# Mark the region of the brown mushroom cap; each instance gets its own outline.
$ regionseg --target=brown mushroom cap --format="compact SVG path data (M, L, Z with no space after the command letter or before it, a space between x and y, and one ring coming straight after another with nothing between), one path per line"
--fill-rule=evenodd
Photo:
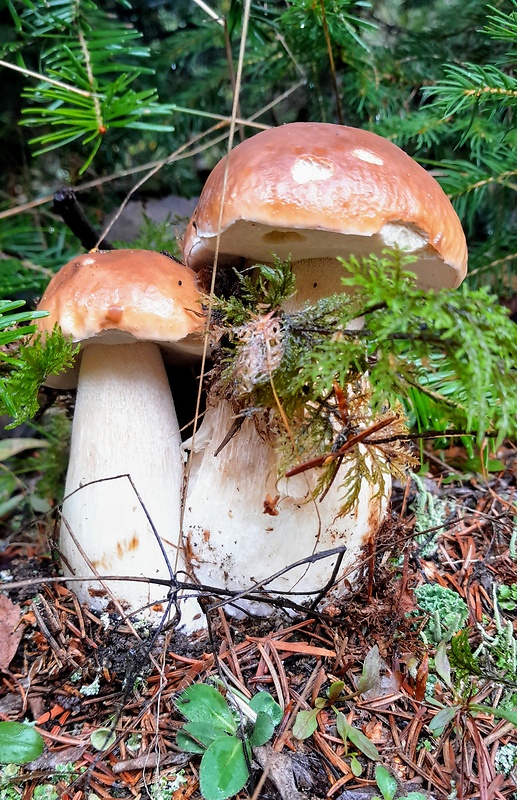
M114 250L84 254L73 259L53 277L39 303L38 310L46 310L50 315L37 320L38 332L49 334L57 323L64 335L83 345L93 344L122 344L137 341L156 342L164 351L173 352L175 361L188 360L202 353L204 320L195 272L166 256L152 251L132 250ZM66 389L76 385L76 376L72 373L52 377L51 385Z
M426 287L456 288L466 275L467 253L464 233L452 205L435 179L401 149L382 137L360 129L324 123L293 123L261 132L240 144L231 152L220 237L220 264L231 264L243 257L258 262L271 259L272 254L294 260L380 253L384 248L398 246L415 254L418 260L410 268L417 273L419 283ZM184 238L183 249L187 265L196 271L213 263L215 251L226 157L216 165L207 181Z

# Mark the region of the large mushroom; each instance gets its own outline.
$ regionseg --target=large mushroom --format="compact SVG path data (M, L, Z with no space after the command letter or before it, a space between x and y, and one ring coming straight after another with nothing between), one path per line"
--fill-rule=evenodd
M37 322L40 333L47 334L58 324L65 336L82 345L74 371L54 377L52 385L67 388L78 386L60 537L60 546L66 574L88 579L95 574L169 579L169 572L154 527L174 569L178 554L183 473L180 433L162 354L172 363L188 362L202 353L204 321L195 273L167 256L148 251L123 250L85 254L72 260L53 277L38 306L50 314ZM136 611L167 596L167 587L140 582L110 582L106 585L87 579L71 584L79 599L97 609L105 609L112 593L128 612ZM154 612L148 609L142 613L152 618Z
M220 161L209 176L185 234L183 245L185 263L194 270L211 267L219 235L219 266L238 266L245 260L249 263L271 262L273 254L284 261L290 256L296 280L295 306L342 291L343 268L335 258L383 253L383 249L397 247L417 256L411 268L422 288L456 288L466 275L467 255L465 237L459 220L449 200L435 179L401 149L378 135L358 129L325 123L293 123L261 132L240 144L225 158ZM220 208L224 177L227 170L227 182L219 232Z
M343 268L337 258L381 253L387 247L397 247L417 257L412 266L419 286L456 288L465 276L467 255L465 238L454 208L434 178L400 149L378 135L348 127L321 123L295 123L262 132L239 145L215 167L207 181L183 240L185 263L195 270L210 269L217 246L219 267L235 267L290 258L296 281L296 294L287 307L292 310L343 289ZM230 404L223 402L209 408L194 440L184 520L192 571L199 580L241 591L310 554L342 545L347 547L338 578L351 571L368 539L375 534L387 507L389 478L383 494L364 479L354 511L339 517L345 466L341 467L334 484L321 503L311 501L317 475L310 473L279 481L274 437L258 431L250 418L222 450L217 450L233 422ZM308 599L331 578L336 560L335 556L289 572L265 587L270 592L291 590L300 593L294 599ZM276 498L274 517L268 509L268 499ZM342 581L336 593L342 592L346 583ZM221 210L225 174L226 189Z

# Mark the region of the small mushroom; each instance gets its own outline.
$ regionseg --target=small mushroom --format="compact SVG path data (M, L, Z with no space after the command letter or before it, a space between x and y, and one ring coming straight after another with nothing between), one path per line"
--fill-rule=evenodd
M177 546L180 536L180 501L183 473L179 427L162 355L173 363L190 362L202 353L204 320L194 272L164 255L148 251L120 250L90 253L73 259L53 277L38 307L50 314L37 322L40 333L47 334L58 324L65 336L82 345L74 370L53 378L52 385L68 388L78 385L59 545L67 574L85 578L93 575L81 548L97 574L169 579L169 573L160 547L145 512L149 515L174 568L178 557ZM166 596L168 587L139 582L109 581L109 589L127 611L135 611ZM97 610L106 608L110 595L98 581L72 582L71 586L81 600ZM142 502L138 498L126 475L130 476Z
M397 247L417 257L411 267L420 286L454 288L460 284L466 272L467 250L461 224L447 197L433 177L394 144L374 134L348 127L322 123L294 123L259 133L237 146L210 174L182 242L186 264L196 270L211 268L218 239L219 268L291 259L297 295L285 306L290 311L343 289L343 267L336 257L380 255L386 247ZM343 544L347 547L338 578L352 571L365 544L375 534L387 508L390 480L383 496L364 479L355 509L344 516L338 516L346 465L342 465L331 488L321 503L310 501L316 482L314 471L278 481L278 458L268 430L258 431L249 418L219 454L217 450L234 420L229 403L209 407L194 440L184 522L192 571L201 581L240 591L303 558ZM297 601L309 599L330 580L336 561L335 557L292 570L265 587L272 592L293 590ZM222 190L226 170L226 191L221 215ZM276 514L265 513L274 497ZM336 594L343 592L346 583L342 580Z

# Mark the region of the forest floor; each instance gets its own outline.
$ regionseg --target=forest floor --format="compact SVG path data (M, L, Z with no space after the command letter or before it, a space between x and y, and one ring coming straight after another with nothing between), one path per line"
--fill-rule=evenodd
M372 743L398 783L395 798L416 790L434 798L510 798L517 789L517 728L501 714L517 706L517 533L514 501L517 483L517 450L511 446L499 448L497 471L484 476L469 470L461 447L430 455L431 470L419 485L412 481L394 491L390 515L362 566L361 589L316 615L292 619L273 609L270 618L235 620L220 609L209 613L210 630L187 637L172 630L163 630L149 654L143 630L113 616L101 618L81 607L64 583L35 584L33 579L57 573L48 552L48 525L42 521L31 533L17 535L0 556L5 595L0 595L0 719L33 720L46 745L42 756L28 764L0 773L0 798L62 797L66 800L122 797L185 800L198 798L200 756L182 752L176 745L176 734L185 722L174 703L184 688L217 677L223 685L250 697L261 689L270 693L284 710L283 718L269 744L254 751L251 780L238 798L366 800L379 792L375 782L375 761L366 756L364 739L343 741L336 728L336 711L326 699L312 715L317 730L303 740L294 736L300 711L315 709L316 698L326 698L330 685L342 683L341 695L332 705ZM433 612L417 606L415 589L425 584L447 588L466 603L465 615L442 594ZM92 734L99 729L114 728L115 738L106 750ZM442 726L432 726L432 720L442 708ZM439 638L449 640L435 658ZM454 634L460 626L467 634Z

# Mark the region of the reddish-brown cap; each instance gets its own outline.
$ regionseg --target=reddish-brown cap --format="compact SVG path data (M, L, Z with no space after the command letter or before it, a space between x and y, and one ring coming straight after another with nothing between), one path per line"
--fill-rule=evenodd
M151 251L133 250L115 250L85 254L74 258L53 277L37 308L48 311L49 315L37 321L38 331L44 334L50 333L57 323L65 336L83 344L94 341L103 344L120 344L138 340L156 342L164 349L178 354L184 359L202 353L205 318L202 310L195 272L166 256ZM76 384L73 376L61 379L60 375L52 384L65 388Z
M293 123L261 132L240 144L230 153L225 199L221 223L220 264L232 264L240 257L256 261L271 260L272 253L283 259L298 260L379 253L386 247L398 246L413 253L418 259L410 268L415 271L422 286L456 288L466 275L467 253L465 237L459 220L449 200L435 179L401 149L382 137L360 129L324 123ZM226 157L212 170L184 237L183 250L187 265L198 270L213 263L220 213L220 205L226 162Z

